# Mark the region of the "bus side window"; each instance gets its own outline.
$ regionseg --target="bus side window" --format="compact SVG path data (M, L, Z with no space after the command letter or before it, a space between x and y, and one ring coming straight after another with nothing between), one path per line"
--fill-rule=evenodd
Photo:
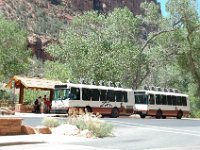
M161 105L161 95L156 95L156 103L157 105Z
M177 101L176 96L172 96L172 102L174 106L177 105Z
M162 105L167 105L167 97L164 95L162 95Z
M186 97L181 97L183 106L187 106L187 101Z
M108 90L107 95L107 100L113 102L115 101L115 92L111 90Z
M167 98L167 103L168 105L172 105L172 96L168 95Z
M83 91L82 95L82 99L85 100L89 101L91 98L91 90L89 89L83 88L82 91Z
M106 90L100 90L100 101L106 101L106 94L107 94Z
M80 98L80 90L77 88L71 88L71 93L69 95L70 99L73 100L79 100Z
M123 102L128 102L127 93L128 92L123 92Z
M123 93L121 91L117 91L115 92L116 98L116 102L122 102L123 97Z
M154 105L155 103L154 95L150 94L149 104Z
M100 91L97 89L93 89L92 92L92 100L95 101L99 101Z
M178 106L182 106L182 101L180 96L178 96L176 97L177 103Z

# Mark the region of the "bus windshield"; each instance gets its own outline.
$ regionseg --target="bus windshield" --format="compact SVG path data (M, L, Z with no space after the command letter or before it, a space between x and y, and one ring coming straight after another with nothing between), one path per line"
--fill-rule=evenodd
M69 97L70 89L55 89L54 94L54 100L64 100L69 99Z
M147 102L148 96L146 95L135 95L135 104L147 104Z

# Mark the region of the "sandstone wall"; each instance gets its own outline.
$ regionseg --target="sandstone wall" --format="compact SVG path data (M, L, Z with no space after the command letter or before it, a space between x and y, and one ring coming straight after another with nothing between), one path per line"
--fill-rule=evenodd
M17 135L21 134L21 129L22 119L20 118L0 118L0 135Z

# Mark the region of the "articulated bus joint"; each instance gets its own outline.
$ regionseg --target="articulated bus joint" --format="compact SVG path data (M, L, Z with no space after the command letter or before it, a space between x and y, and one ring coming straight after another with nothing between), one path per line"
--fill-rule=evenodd
M134 110L134 114L145 115L147 115L148 111L144 110Z

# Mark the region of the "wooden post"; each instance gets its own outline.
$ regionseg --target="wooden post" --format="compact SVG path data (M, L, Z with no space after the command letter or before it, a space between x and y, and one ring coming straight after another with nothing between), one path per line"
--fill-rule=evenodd
M23 104L24 91L24 87L21 83L20 85L20 89L19 98L19 104Z
M50 92L50 101L52 101L53 100L54 90L51 89Z

